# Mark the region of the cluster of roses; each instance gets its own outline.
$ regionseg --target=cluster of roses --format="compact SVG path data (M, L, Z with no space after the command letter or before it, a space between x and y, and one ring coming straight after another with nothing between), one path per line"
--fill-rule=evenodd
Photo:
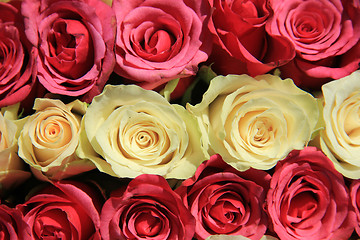
M270 239L274 236L283 239L347 239L352 235L360 234L360 80L360 71L356 71L360 62L360 2L355 0L243 1L238 0L117 0L111 1L89 0L12 0L6 3L0 2L0 162L0 192L2 200L0 207L0 238L7 239L213 239L248 239ZM176 92L183 100L183 106L170 102ZM311 90L322 90L316 98L296 86ZM200 94L200 101L191 101L190 95ZM204 93L196 87L209 82ZM280 68L273 75L265 74L275 68Z
M167 239L206 239L212 235L241 236L252 239L259 239L265 234L272 234L283 239L298 239L312 237L316 239L348 239L355 231L360 234L360 214L359 145L360 71L356 71L350 75L324 85L322 97L316 98L296 86L290 78L284 80L274 75L260 75L255 78L245 75L217 76L213 78L200 104L184 106L172 104L157 92L134 85L109 85L88 105L78 100L66 104L56 99L37 98L34 105L35 113L16 120L18 104L3 108L0 116L2 137L0 153L6 166L1 172L2 193L6 196L6 189L16 189L15 185L28 178L31 173L22 166L26 161L34 176L39 179L53 184L38 192L31 192L24 203L20 202L14 209L1 204L6 217L0 219L6 234L13 234L20 227L15 224L25 224L20 239L40 239L51 236L65 236L69 239ZM98 194L90 193L85 183L99 185ZM83 173L93 169L100 179ZM109 181L103 182L101 174L110 177ZM9 194L7 200L17 196Z
M278 239L267 234L275 234L282 239L349 239L354 229L359 233L359 212L360 180L352 181L349 193L341 175L331 165L326 157L319 151L311 147L300 150L296 150L277 165L272 177L264 171L252 169L242 172L238 171L223 161L219 155L214 155L200 165L193 177L186 180L174 190L170 187L165 179L159 175L144 174L137 177L111 192L111 196L106 199L93 184L66 180L56 182L36 192L24 203L11 208L4 204L0 205L0 222L2 230L2 239L102 239L106 240L117 239L182 239L186 240L197 239L224 239L235 240L258 239Z

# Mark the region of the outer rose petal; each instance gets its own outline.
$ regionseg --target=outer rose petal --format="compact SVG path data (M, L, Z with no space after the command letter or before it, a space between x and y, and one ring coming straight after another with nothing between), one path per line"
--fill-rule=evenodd
M150 0L129 2L122 0L113 1L113 7L117 15L116 62L115 72L118 74L147 89L153 89L173 79L197 74L198 64L206 60L211 49L211 39L207 27L210 10L209 6L202 1L158 1Z
M32 239L31 237L31 233L29 225L25 222L24 217L21 212L17 209L15 208L11 208L1 203L0 208L0 225L2 230L1 231L1 239L6 240L4 239L19 240L28 240Z
M206 240L247 240L250 239L243 236L239 236L225 235L211 235L213 236L209 236ZM270 236L265 235L259 240L277 240L277 238Z
M239 236L225 235L212 235L205 239L208 240L249 240L249 238L243 236Z
M359 190L360 184L360 180L353 180L350 186L350 197L352 205L354 208L356 216L357 222L357 224L355 224L355 230L359 237L360 235L360 188Z

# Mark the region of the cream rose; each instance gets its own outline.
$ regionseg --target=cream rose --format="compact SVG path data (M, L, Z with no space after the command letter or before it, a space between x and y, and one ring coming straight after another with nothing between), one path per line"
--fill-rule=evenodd
M30 172L25 170L25 165L23 161L18 157L17 152L18 151L17 138L16 138L18 131L17 125L14 123L17 119L17 113L19 108L19 104L18 104L2 108L0 114L0 195L5 191L17 186L31 176Z
M83 118L79 152L79 156L92 160L100 171L119 177L135 177L142 174L155 174L170 178L184 179L192 176L196 169L207 156L200 142L200 132L195 118L181 106L171 104L159 94L153 91L143 89L134 85L121 85L115 86L107 85L101 95L94 98Z
M356 71L348 76L328 83L322 86L323 98L324 103L323 108L323 116L325 127L320 133L320 146L322 150L332 161L336 169L346 177L354 179L360 178L360 71Z
M318 119L319 112L315 97L296 87L291 79L281 80L278 76L268 75L263 75L253 78L247 75L227 75L226 77L218 76L211 80L209 88L203 96L202 102L194 106L189 104L186 108L197 117L203 136L203 142L211 155L217 153L221 155L226 162L241 171L245 170L251 167L266 170L272 168L278 161L282 159L293 149L302 149L309 141Z
M33 109L37 111L23 120L23 127L18 140L19 149L18 153L21 158L32 167L32 171L38 178L43 179L46 177L55 180L66 178L96 168L90 161L81 159L76 155L75 151L78 146L79 140L79 134L81 119L86 110L86 104L77 100L65 105L61 100L46 99L36 98Z

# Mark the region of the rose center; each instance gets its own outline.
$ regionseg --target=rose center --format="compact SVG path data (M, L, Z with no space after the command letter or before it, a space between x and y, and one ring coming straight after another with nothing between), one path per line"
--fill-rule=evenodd
M294 196L291 200L289 211L289 215L293 217L304 219L312 215L317 208L317 202L316 198L312 192L308 191L297 194L295 197Z
M135 223L136 233L137 231L138 236L143 237L150 237L158 235L159 232L162 228L162 221L156 216L151 212L143 212L136 218Z
M236 222L240 219L242 218L243 212L243 205L238 201L235 202L241 206L235 207L230 201L225 199L226 200L220 200L215 203L211 208L210 212L210 216L217 221L218 221L224 224L228 224Z
M250 136L252 136L252 144L258 147L262 147L263 146L270 141L275 138L275 132L276 132L270 120L266 118L260 118L255 121L250 127Z
M81 77L93 66L93 49L91 37L85 25L81 21L73 19L66 19L58 18L53 24L52 29L50 29L48 36L49 55L47 59L54 68L64 76L74 79Z
M158 137L156 133L151 133L153 134L144 131L140 131L136 136L133 141L141 148L146 148L152 145L154 141L154 140L158 139Z
M36 219L34 223L34 234L36 237L36 239L47 239L52 240L71 239L71 231L68 223L66 214L64 212L56 210L52 210L41 213Z
M37 128L37 133L38 142L47 147L58 147L63 146L69 142L71 141L72 134L71 127L68 121L64 118L57 116L51 116L40 122L40 124Z
M174 44L175 40L175 38L167 32L163 30L159 30L152 35L148 43L144 46L146 50L147 51L153 54L156 54L161 53L170 49L170 47Z

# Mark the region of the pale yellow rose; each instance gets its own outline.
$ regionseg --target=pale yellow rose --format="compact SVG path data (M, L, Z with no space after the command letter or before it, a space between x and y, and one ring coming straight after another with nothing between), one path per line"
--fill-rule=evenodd
M17 186L23 182L31 176L31 173L25 169L26 165L17 155L18 148L17 141L17 135L18 129L16 124L14 123L17 119L17 113L19 108L19 104L11 106L2 108L0 114L0 194L7 190L8 190Z
M18 140L19 149L18 154L24 161L30 165L33 172L37 177L44 180L47 178L55 180L59 180L65 178L76 175L95 168L95 166L88 160L81 159L77 156L75 151L78 146L79 142L80 127L81 119L86 110L86 104L77 100L65 105L61 100L41 98L36 99L33 107L36 112L22 120L23 128Z
M113 176L122 177L135 177L141 174L155 174L170 178L184 179L192 176L201 162L208 158L200 142L200 132L195 118L181 106L171 104L158 93L132 85L122 85L114 86L108 85L100 95L94 98L83 118L79 152L79 156L90 159L95 163L99 170Z
M310 139L318 120L319 112L316 100L312 95L296 87L291 79L281 80L278 76L264 75L253 78L247 75L229 75L225 76L218 76L211 80L209 88L205 93L201 102L193 107L190 103L187 107L197 118L203 134L203 142L210 155L217 153L221 155L225 161L237 169L243 171L251 167L266 170L272 168L277 162L285 157L292 149L302 149Z
M322 86L323 98L324 103L323 110L323 117L325 125L325 129L320 132L320 146L322 150L332 161L336 169L345 176L349 178L356 179L360 178L360 71L356 71L350 75L341 79L332 81Z

